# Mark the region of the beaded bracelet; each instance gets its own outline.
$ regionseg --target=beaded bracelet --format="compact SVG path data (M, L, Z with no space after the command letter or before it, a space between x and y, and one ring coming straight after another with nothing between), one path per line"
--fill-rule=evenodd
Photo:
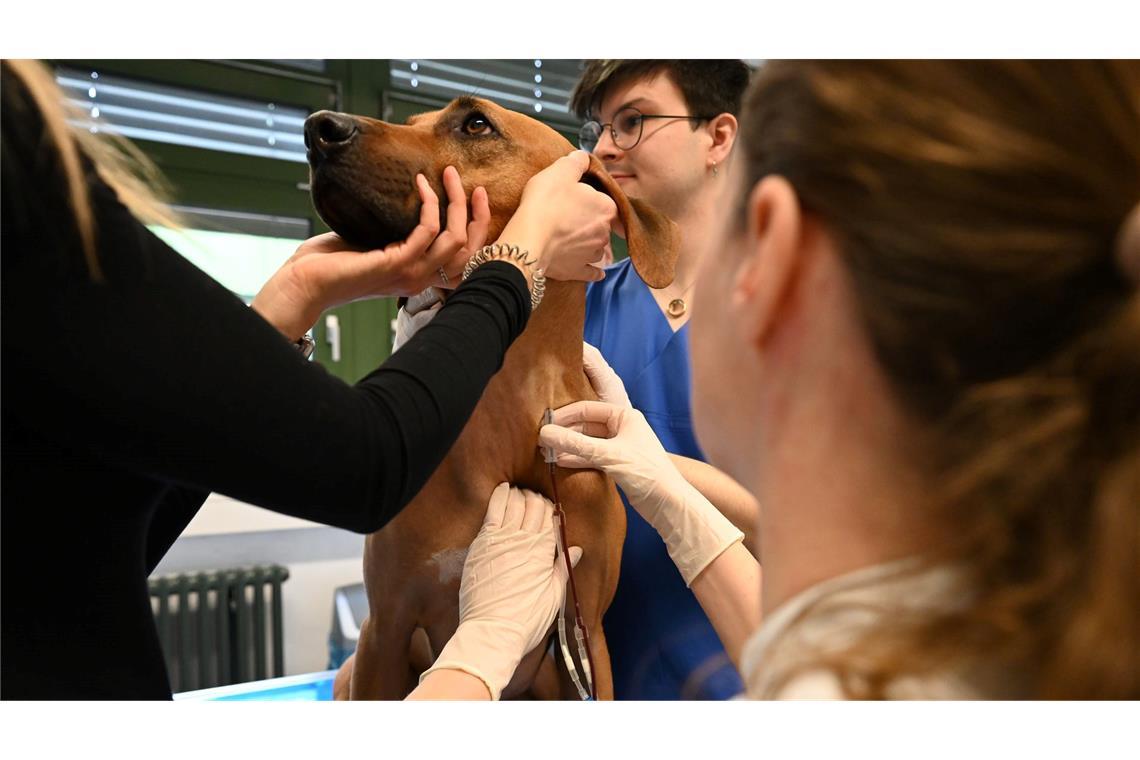
M462 280L466 280L475 268L489 261L498 260L512 260L525 267L531 268L538 262L529 258L529 252L508 244L495 243L484 246L469 259L462 274ZM532 286L530 291L532 310L536 309L542 300L545 290L545 281L544 270L533 270L532 277Z

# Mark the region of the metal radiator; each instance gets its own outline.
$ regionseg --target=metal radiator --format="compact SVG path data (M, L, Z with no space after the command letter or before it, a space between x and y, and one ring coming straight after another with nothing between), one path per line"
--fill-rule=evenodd
M206 572L163 576L149 579L149 593L173 691L178 692L244 682L284 675L283 626L281 585L289 576L287 568L274 565Z

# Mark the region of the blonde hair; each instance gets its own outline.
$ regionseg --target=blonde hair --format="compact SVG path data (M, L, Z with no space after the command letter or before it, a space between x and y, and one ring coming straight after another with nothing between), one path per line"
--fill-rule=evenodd
M121 136L105 131L98 134L73 126L69 121L84 120L84 114L70 103L47 67L35 60L4 59L3 64L27 91L30 103L38 110L44 125L46 142L54 149L61 167L77 231L91 277L96 280L104 279L96 247L97 230L80 156L84 155L93 163L100 178L115 191L120 201L143 223L180 227L178 216L168 205L169 187L154 163L132 143Z
M822 653L801 667L829 667L854 696L884 696L901 678L1001 662L1023 677L1023 695L1050 698L1140 698L1140 288L1120 263L1118 234L1140 197L1140 64L1133 62L832 62L768 63L745 98L739 150L747 168L740 202L764 175L783 175L793 186L806 213L816 215L834 236L853 281L861 319L895 395L927 432L923 461L932 496L920 508L941 536L925 562L964 568L969 592L953 610L891 616L845 651Z

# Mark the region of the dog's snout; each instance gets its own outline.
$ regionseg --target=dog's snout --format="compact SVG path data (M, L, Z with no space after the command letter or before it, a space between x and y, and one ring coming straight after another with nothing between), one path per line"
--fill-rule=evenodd
M349 144L358 132L353 116L330 111L320 111L309 116L306 120L304 130L304 144L310 152L310 158L325 157Z

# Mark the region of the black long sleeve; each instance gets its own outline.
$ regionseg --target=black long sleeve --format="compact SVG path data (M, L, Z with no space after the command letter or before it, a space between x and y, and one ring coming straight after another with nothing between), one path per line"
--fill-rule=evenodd
M154 571L167 552L198 512L208 496L210 492L205 490L174 486L170 486L156 502L147 536L145 570L148 576Z
M95 283L83 272L59 278L46 264L53 258L36 249L9 266L9 250L35 246L34 240L4 241L4 379L34 376L35 382L10 410L46 436L119 467L168 482L216 491L275 510L362 532L377 530L417 492L454 441L526 318L529 306L524 278L511 265L495 263L479 268L416 339L353 388L308 361L254 312L135 222L104 186L96 184L101 258L109 282Z
M4 121L2 328L3 399L2 694L5 698L142 698L170 696L146 591L146 575L195 511L197 496L216 491L290 515L362 532L379 529L415 495L454 442L511 342L523 329L530 309L525 280L515 267L499 262L480 267L451 297L437 318L387 362L353 387L308 361L250 308L143 228L93 173L88 176L98 228L98 253L106 281L91 279L77 241L62 184L36 150L38 136L17 132L6 103ZM184 489L169 513L154 510L173 489Z

